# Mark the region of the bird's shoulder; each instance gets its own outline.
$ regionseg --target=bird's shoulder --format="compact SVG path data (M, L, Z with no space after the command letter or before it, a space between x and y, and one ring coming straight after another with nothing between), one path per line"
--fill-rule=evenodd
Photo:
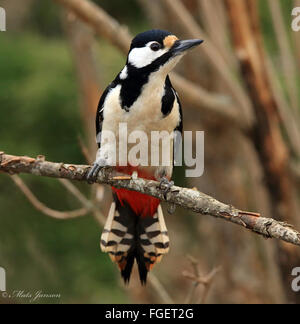
M183 131L183 116L182 107L178 94L175 89L175 94L177 105L178 103L179 111L179 118L180 116L178 124L175 130L176 131L180 132L181 134Z
M98 140L98 136L100 137L101 135L103 122L104 120L104 114L105 102L107 97L111 90L112 91L118 85L117 80L116 78L114 81L110 83L104 91L101 97L100 98L97 109L96 118L96 127L97 141L99 145L100 140Z
M179 112L179 123L176 129L177 130L181 132L182 130L182 108L180 100L177 92L173 86L172 84L169 76L167 76L165 83L165 88L164 95L162 98L162 106L161 108L163 116L166 117L171 113L177 103L178 106Z
M176 99L175 90L172 86L169 76L166 79L164 89L164 94L162 98L162 101L161 110L164 117L168 116L171 112L174 106L175 100Z

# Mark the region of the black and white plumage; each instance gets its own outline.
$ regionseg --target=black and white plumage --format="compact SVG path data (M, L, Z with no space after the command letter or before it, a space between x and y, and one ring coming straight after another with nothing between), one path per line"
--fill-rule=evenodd
M95 163L87 177L89 182L93 182L102 167L115 165L117 171L130 175L136 171L140 177L166 181L171 179L173 168L173 145L174 137L170 137L169 143L163 140L157 144L149 142L147 162L141 158L138 167L126 164L118 158L125 155L127 160L127 154L134 145L130 142L125 149L118 143L123 137L137 131L143 132L148 139L152 139L151 134L155 132L166 132L173 135L175 131L182 132L182 112L179 99L168 75L188 50L202 43L200 40L179 41L177 37L166 31L158 30L152 30L140 34L133 39L125 66L112 83L107 87L100 100L97 112L96 121L97 140L99 147ZM142 283L146 282L147 274L169 249L169 240L159 200L155 198L126 190L113 188L114 194L114 199L101 240L101 247L103 251L109 253L113 261L118 264L125 282L129 281L134 259L137 262ZM169 163L150 165L152 149L161 157L164 151L169 157ZM126 124L128 134L119 134L120 124ZM112 142L103 134L114 134L116 141Z

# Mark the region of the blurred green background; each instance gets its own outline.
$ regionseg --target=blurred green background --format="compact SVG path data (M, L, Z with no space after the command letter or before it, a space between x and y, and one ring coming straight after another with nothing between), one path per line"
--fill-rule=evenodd
M73 163L85 163L77 138L84 135L79 109L79 99L75 69L61 24L61 8L50 0L34 1L30 14L20 30L8 25L7 32L0 33L0 150L10 154L34 156L44 154L49 160ZM48 218L35 210L13 183L4 173L0 178L0 204L1 208L0 227L0 265L7 270L7 287L9 291L19 290L30 291L41 290L46 293L61 293L61 303L76 302L107 302L130 302L117 285L119 273L108 257L100 252L99 241L101 230L92 217L86 217L65 221L59 221ZM72 210L78 204L56 180L36 178L31 176L21 176L41 201L58 210ZM136 1L100 1L111 13L136 29L143 23ZM111 62L100 77L107 85L124 64L124 58L106 42L101 42L101 62ZM87 186L81 186L82 190L88 193Z
M61 25L61 8L51 0L33 1L30 12L19 27L7 26L7 32L0 33L0 150L10 154L36 156L43 153L49 160L75 163L85 163L77 138L85 136L79 111L79 99L75 69L71 57L70 49ZM18 290L30 291L41 290L46 293L61 293L60 303L82 302L87 303L127 303L132 301L119 286L119 273L108 257L100 252L99 246L100 228L91 216L65 221L53 220L36 211L6 174L0 174L0 265L7 270L7 287L9 291ZM56 180L26 176L21 176L42 202L53 208L60 210L70 210L81 207L62 187ZM123 24L129 25L132 34L151 28L135 0L107 0L98 2ZM120 70L125 60L118 52L105 42L99 41L102 52L98 53L102 66L101 82L107 85ZM275 51L274 35L265 1L261 1L261 12L268 47ZM88 186L78 185L88 195ZM58 300L47 300L47 302L58 302ZM282 0L285 4L290 0ZM282 6L287 9L291 6Z

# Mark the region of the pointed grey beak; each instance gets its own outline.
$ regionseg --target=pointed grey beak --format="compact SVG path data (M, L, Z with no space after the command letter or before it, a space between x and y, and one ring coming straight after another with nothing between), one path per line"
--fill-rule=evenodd
M173 55L175 56L180 55L189 50L197 46L198 46L204 42L203 40L193 39L195 40L182 40L176 41L172 49Z

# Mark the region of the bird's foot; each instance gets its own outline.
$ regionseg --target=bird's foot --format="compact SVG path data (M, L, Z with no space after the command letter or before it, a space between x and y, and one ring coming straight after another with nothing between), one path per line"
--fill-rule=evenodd
M98 175L100 171L100 170L104 167L97 163L94 163L92 168L91 168L87 174L86 178L88 183L90 184L94 184L96 182L97 178Z
M167 199L167 194L172 190L170 189L174 186L174 182L173 181L169 181L166 177L163 177L160 181L159 189L161 189L163 193L165 199Z

